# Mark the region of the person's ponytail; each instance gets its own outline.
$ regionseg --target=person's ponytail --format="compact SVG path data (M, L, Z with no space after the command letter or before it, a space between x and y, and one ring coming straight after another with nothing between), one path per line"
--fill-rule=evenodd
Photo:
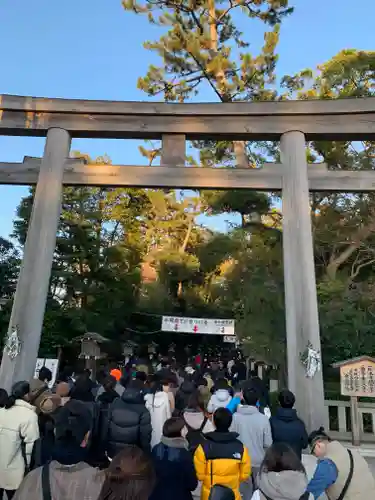
M9 398L8 394L6 390L1 388L0 391L0 408L5 408L5 407L7 403Z
M13 407L15 404L17 398L13 395L11 395L10 397L9 395L7 402L5 404L5 409L9 409Z
M25 399L25 395L26 397L30 392L30 386L28 382L26 381L22 381L15 383L12 389L11 395L9 396L7 401L4 405L5 409L9 409L13 407L18 399Z

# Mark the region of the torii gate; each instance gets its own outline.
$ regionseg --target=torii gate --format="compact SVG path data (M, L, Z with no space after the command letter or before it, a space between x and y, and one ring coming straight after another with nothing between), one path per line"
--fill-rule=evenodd
M33 375L38 351L61 207L62 185L73 185L230 189L239 188L282 192L283 236L288 372L289 388L296 393L298 411L310 429L327 424L327 413L325 409L322 372L317 372L313 378L307 378L299 356L309 343L320 351L320 339L309 201L309 191L375 191L375 171L329 171L322 165L306 166L305 140L375 140L375 98L327 100L238 103L175 104L147 102L116 102L39 98L4 95L0 98L0 135L47 136L43 159L25 157L24 163L0 163L0 184L37 184L32 214L26 241L22 266L14 299L9 331L16 326L22 345L19 355L12 360L5 352L0 369L0 386L9 389L15 380L30 379ZM224 140L281 140L281 165L266 164L262 169L248 169L246 164L233 169L185 167L185 141L193 139L220 139ZM79 160L69 158L71 137L131 139L162 139L161 167L88 165Z

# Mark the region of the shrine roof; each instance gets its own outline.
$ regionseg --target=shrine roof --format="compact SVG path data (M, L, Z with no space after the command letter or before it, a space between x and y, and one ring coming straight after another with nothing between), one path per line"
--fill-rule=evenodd
M81 341L88 340L92 340L98 343L102 343L107 342L110 340L95 332L86 332L85 334L81 336L74 339L74 341Z
M359 363L365 361L367 361L375 364L375 358L370 356L365 355L361 355L363 356L360 356L337 362L333 364L332 365L333 368L338 368L349 365Z

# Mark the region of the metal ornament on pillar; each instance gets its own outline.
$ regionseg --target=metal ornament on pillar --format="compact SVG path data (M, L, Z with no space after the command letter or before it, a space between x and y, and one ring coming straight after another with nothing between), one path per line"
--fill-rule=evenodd
M13 326L10 333L8 333L5 343L4 349L4 353L8 355L11 360L13 360L20 354L21 348L21 342L18 336L18 334L17 327Z
M310 342L308 342L306 349L300 356L301 361L305 368L307 378L313 378L317 372L321 371L321 360L320 351L316 350Z

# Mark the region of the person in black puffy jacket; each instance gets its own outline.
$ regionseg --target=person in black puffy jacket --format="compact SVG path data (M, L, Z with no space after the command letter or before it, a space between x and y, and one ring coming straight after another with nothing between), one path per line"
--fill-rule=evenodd
M102 445L106 451L108 457L112 458L123 449L125 445L133 444L138 446L145 452L150 452L151 431L152 433L150 413L145 406L144 400L143 383L139 380L133 380L125 390L121 397L114 400L109 407L108 418L103 424L100 432Z
M279 400L280 406L275 415L271 417L270 422L273 440L274 443L287 443L295 452L300 460L301 458L302 450L308 446L308 436L304 422L297 416L297 412L293 407L295 403L295 396L290 390L284 390L279 393Z

